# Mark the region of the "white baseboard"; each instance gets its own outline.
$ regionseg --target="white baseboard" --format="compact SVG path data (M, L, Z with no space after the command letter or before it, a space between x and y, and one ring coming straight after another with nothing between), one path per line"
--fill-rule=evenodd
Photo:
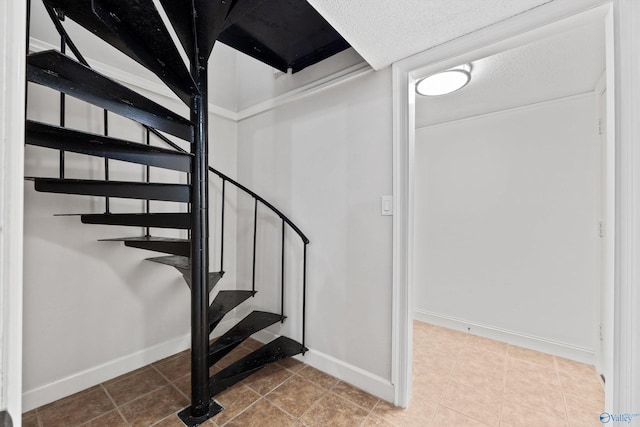
M313 349L310 349L304 356L300 355L293 357L296 359L365 391L386 401L393 402L395 390L391 381L378 376L355 366ZM254 335L254 338L261 342L266 343L278 337L269 331L262 331Z
M25 392L22 395L23 412L25 412L94 386L110 379L142 367L190 348L190 334L186 334L128 355L85 370ZM223 334L237 322L235 318L223 320L216 328L216 333Z
M595 365L595 350L584 348L543 338L503 329L479 324L447 316L415 309L413 311L413 319L423 322L456 330L500 341L541 352L550 354L592 365Z
M190 335L187 334L92 368L79 372L45 385L24 392L22 396L23 413L78 392L187 349L190 345ZM312 349L303 356L295 356L295 358L313 367L338 378L384 400L392 402L394 398L394 386L390 381L321 352ZM222 334L236 323L237 319L231 318L220 323L216 329L216 335ZM253 337L264 343L271 341L278 336L268 331L261 331Z

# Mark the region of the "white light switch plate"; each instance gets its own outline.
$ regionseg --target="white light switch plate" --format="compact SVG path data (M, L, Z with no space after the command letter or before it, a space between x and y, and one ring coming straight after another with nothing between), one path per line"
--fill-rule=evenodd
M388 195L390 196L381 196L381 215L384 216L392 216L393 214L393 200L392 196Z

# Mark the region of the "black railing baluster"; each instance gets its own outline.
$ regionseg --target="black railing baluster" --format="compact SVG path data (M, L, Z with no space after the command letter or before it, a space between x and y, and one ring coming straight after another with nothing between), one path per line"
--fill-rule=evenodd
M145 181L150 184L150 166L146 164L145 171L146 171L145 176ZM145 213L150 213L150 200L147 199L145 202ZM146 145L150 146L150 132L148 128L146 130ZM148 226L147 225L145 235L146 237L150 237L150 227Z
M221 233L220 242L221 240L220 247L220 271L224 273L224 263L223 265L224 257L224 237L225 203L225 196L226 182L223 178L222 183L222 189L221 212Z
M87 62L81 54L73 42L68 36L66 31L62 25L58 15L57 11L49 5L45 4L45 7L56 29L61 36L65 37L66 44L71 50L74 55L81 64L88 66Z
M60 118L59 116L60 127L65 127L66 107L66 95L61 92L60 95ZM59 155L59 175L60 179L65 179L65 152L62 150L60 150ZM60 44L61 49L61 53L65 54L66 52L67 38L65 34L62 34ZM60 21L64 21L64 13L61 11L57 11L57 17Z
M31 0L27 0L26 7L26 20L25 51L28 55L30 51L30 35L31 13ZM25 79L25 102L24 108L25 118L27 117L28 101L27 103L28 97L28 79Z
M103 109L104 132L104 136L108 136L109 132L108 121L108 111ZM108 158L104 157L104 161L105 177L105 181L109 181L109 165ZM105 196L105 213L110 213L110 198Z
M303 293L302 316L302 342L303 354L305 353L306 345L305 346L306 338L306 290L307 268L307 243L303 243Z
M254 219L253 242L253 249L252 272L252 290L255 294L256 272L256 254L257 232L257 216L258 200L254 198Z
M282 217L282 232L281 255L281 323L285 322L284 321L284 296L285 288L284 290L285 280L285 221Z

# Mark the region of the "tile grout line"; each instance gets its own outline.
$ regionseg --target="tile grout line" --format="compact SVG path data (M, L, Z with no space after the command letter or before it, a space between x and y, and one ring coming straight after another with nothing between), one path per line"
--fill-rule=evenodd
M392 422L385 418L381 416L377 416L374 412L373 416L378 418L391 425L395 427L399 427L398 426L395 422ZM373 414L373 412L383 401L381 398L376 405L374 407L372 411Z
M263 396L265 400L266 400L273 405L287 414L295 418L296 422L298 421L302 422L301 419L307 412L310 409L329 393L330 390L318 386L317 384L307 380L309 382L313 385L320 388L323 392L321 396L308 408L303 413L303 414L297 417L286 410L280 406L275 402L268 398L268 395L272 393L279 388L282 384ZM293 378L297 374L293 373L294 374L285 381L286 382ZM298 376L304 380L306 380L305 378ZM287 368L282 367L286 370Z
M244 413L250 408L256 405L260 400L264 399L264 396L260 396L256 401L250 404L245 408L233 417L225 422L221 427L222 427L228 424L237 418Z
M503 384L502 395L500 404L500 408L498 414L498 425L502 427L503 419L502 421L503 416L503 412L505 401L506 395L506 391L507 379L509 371L509 349L510 345L508 343L505 349L504 373Z
M450 380L438 403L439 407L444 407L463 416L478 422L488 427L487 423L472 416L463 413L453 408L451 408L443 404L442 401L452 382L456 382L453 379L453 370L450 375ZM461 356L464 352L465 349L468 349L484 351L489 351L482 348L478 348L474 346L469 343L469 337L465 337L465 345L459 353L457 362L461 361ZM503 376L503 394L504 392L504 385L505 379ZM432 423L435 417L435 413L432 420ZM506 357L505 360L504 365L506 365ZM475 361L475 358L471 360ZM505 368L503 367L503 373Z
M293 414L289 412L285 409L280 406L275 402L270 399L266 395L262 397L269 403L291 417L294 418L295 422L299 421L301 417L297 417ZM324 395L320 397L322 398Z
M553 358L554 369L556 377L557 378L561 394L562 394L563 405L565 414L565 420L567 425L569 425L569 416L565 391L560 376L560 371L558 368L557 358L554 356L552 356Z
M43 427L42 421L40 419L38 408L35 409L36 420L38 427Z
M101 382L98 386L103 390L113 406L113 409L98 415L87 420L79 424L75 424L78 426L82 426L87 424L105 415L114 410L117 410L117 405L116 407L115 403L111 397L103 386Z
M291 374L286 379L279 383L275 386L267 391L264 395L260 393L261 392L257 390L253 387L251 387L251 383L242 384L245 385L257 393L262 397L264 397L268 394L270 393L290 379L295 374L287 369L285 368L281 368L290 372ZM254 383L256 382L255 380Z
M357 408L361 409L366 412L365 419L369 416L373 409L369 410L368 410L347 397L342 396L338 394L334 391L333 390L339 383L331 389L329 389L327 394L331 393L334 397L341 399L356 406ZM377 400L373 407L377 405L378 401Z
M175 389L184 397L188 400L191 398L185 394L166 376L154 365L152 363L151 366L168 384L166 385L172 385L174 389ZM176 381L185 377L190 376L190 374L186 374L186 375L176 379ZM155 391L165 386L163 386L156 389L152 391ZM137 398L132 400L137 400Z
M104 383L100 383L100 384L111 401L115 407L117 412L121 416L125 423L130 424L128 420L125 417L120 408L116 403L116 402L111 395L107 389L104 385Z
M320 387L324 392L316 402L314 402L305 412L304 410L303 414L296 420L302 423L306 426L307 424L301 419L320 403L322 399L324 399L335 385L330 388L326 388L321 386ZM303 379L308 381L317 386L319 386L320 385L296 373L299 377ZM301 370L304 369L303 367Z
M495 354L504 357L502 371L503 371L502 388L502 394L500 404L500 412L502 408L502 403L506 378L506 364L507 358L505 352L494 351L491 349L487 349L481 346L474 346L470 341L470 337L476 336L472 334L467 334L461 347L458 351L456 361L448 376L448 382L437 403L436 411L432 417L431 422L434 422L434 419L441 407L447 409L486 426L490 426L486 422L475 417L461 412L454 408L450 407L443 403L444 397L453 383L456 383L453 377L456 369L463 359L463 355L467 352L473 353L474 351L482 353ZM472 354L471 361L475 363L476 361ZM500 414L497 421L500 422Z
M149 426L147 427L152 427L156 426L162 422L166 420L175 415L176 416L177 416L177 412L175 412L166 416L166 417L159 420L155 422Z
M259 401L263 399L269 403L272 404L287 414L298 420L296 417L276 405L270 400L266 398L267 395L277 389L295 375L296 373L280 365L277 365L281 368L291 373L285 380L278 384L263 395L257 390L247 383L243 383L242 381L237 383L248 388L252 391L256 393L259 397L256 401L252 403L226 422L223 424L225 425L232 421L245 412L250 408L257 404Z

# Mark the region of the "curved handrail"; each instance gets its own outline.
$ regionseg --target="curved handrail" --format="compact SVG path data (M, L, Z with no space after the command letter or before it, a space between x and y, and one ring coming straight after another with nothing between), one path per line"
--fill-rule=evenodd
M212 167L209 167L209 171L217 175L222 179L232 184L236 187L247 193L267 207L275 213L295 231L300 237L305 244L310 244L309 240L297 226L287 217L279 210L270 203L260 196L243 185L230 178Z
M215 174L223 180L228 182L248 194L268 208L272 211L296 232L305 244L309 244L310 242L306 236L286 215L262 197L245 186L212 167L209 165L209 171ZM145 126L149 131L176 150L188 154L188 152L161 133L154 129Z

